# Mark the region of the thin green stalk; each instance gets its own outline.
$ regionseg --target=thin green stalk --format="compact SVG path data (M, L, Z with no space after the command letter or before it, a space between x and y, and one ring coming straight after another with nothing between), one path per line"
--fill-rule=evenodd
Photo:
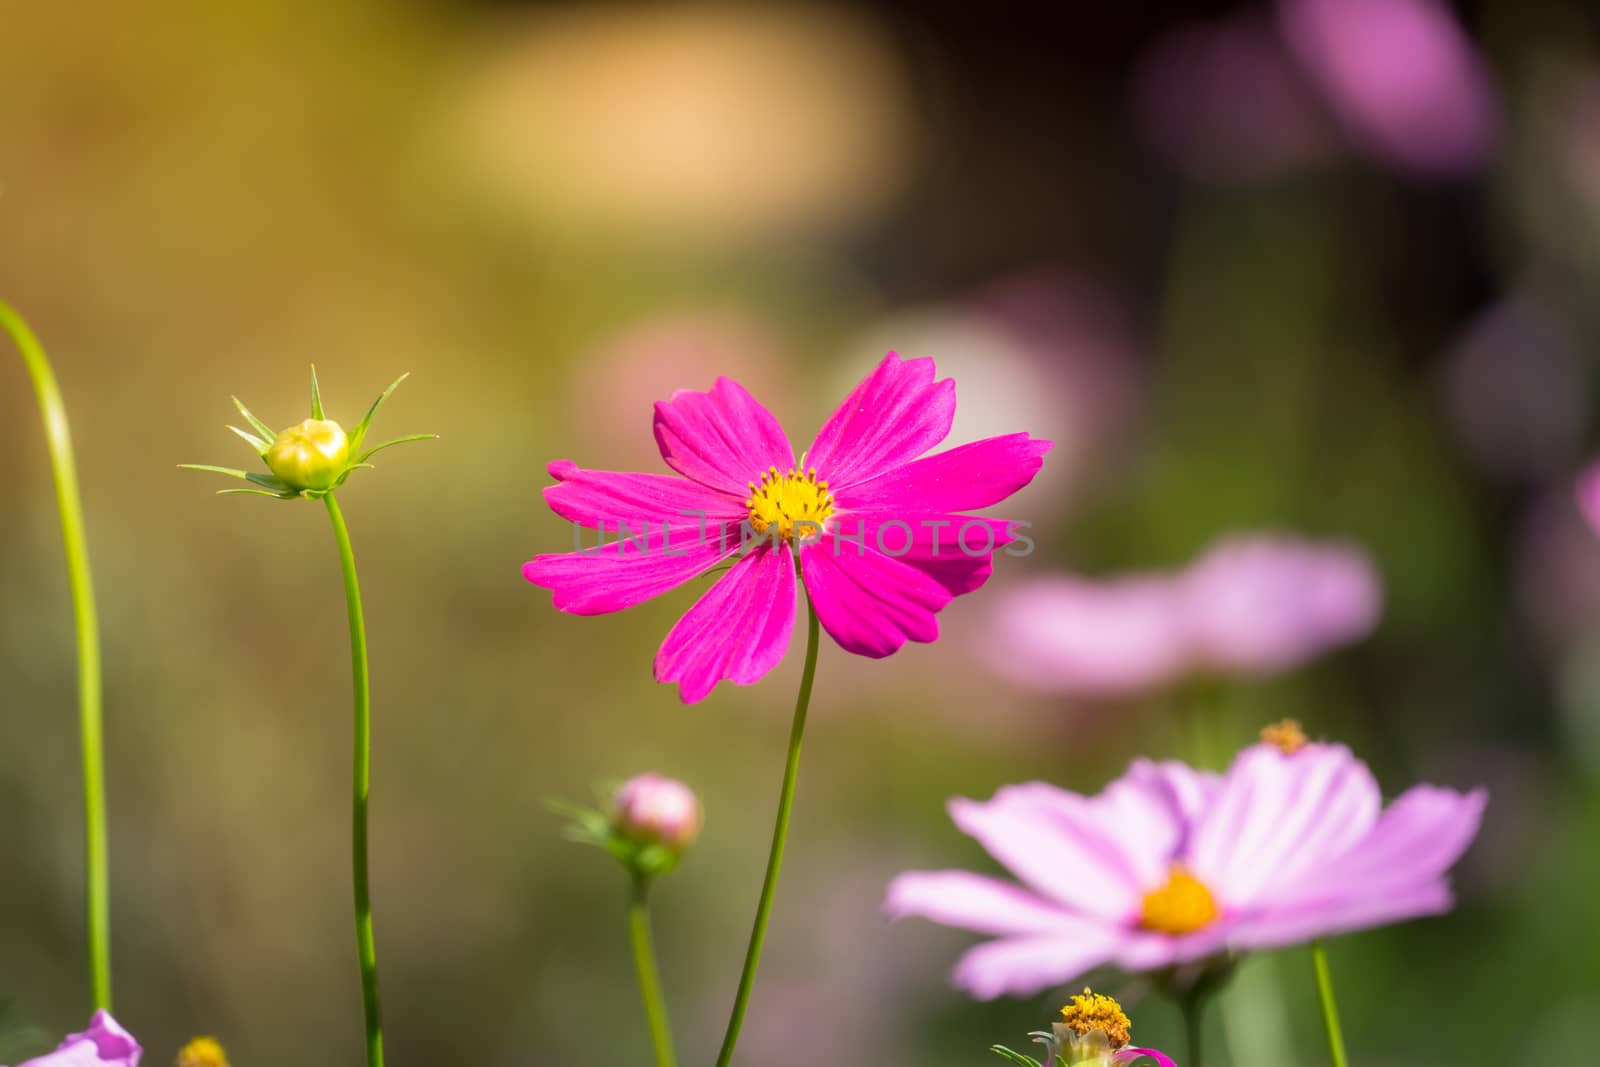
M657 1067L677 1067L674 1046L654 952L648 902L648 880L636 879L629 914L629 924L635 966L656 1060Z
M67 416L56 378L40 343L18 314L0 301L0 325L14 341L33 382L45 428L54 477L75 620L78 655L79 722L83 787L87 933L91 990L95 1009L111 1009L109 885L104 777L101 665L98 626L82 509Z
M371 721L369 673L364 620L357 572L348 530L334 494L324 496L338 546L346 594L352 659L354 727L353 766L352 849L354 898L358 954L364 1009L367 1067L381 1067L384 1062L380 1002L371 908L368 854L368 800L370 780L370 747Z
M1347 1067L1346 1053L1325 950L1322 941L1312 941L1310 949L1329 1047L1331 1061L1334 1067Z
M1186 1042L1186 1054L1185 1067L1202 1067L1202 1057L1203 1011L1206 997L1197 991L1184 997L1181 1002Z
M808 597L808 645L791 730L785 771L766 872L738 989L716 1067L729 1067L747 1008L761 954L784 852L797 777L803 734L813 686L819 646L819 618Z

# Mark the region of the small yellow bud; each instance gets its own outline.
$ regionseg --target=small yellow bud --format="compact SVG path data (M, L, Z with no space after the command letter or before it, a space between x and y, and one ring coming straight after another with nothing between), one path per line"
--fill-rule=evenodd
M294 490L325 490L331 488L344 470L349 458L349 447L346 433L336 421L308 419L279 433L264 457L268 466L276 477Z
M176 1062L176 1067L230 1067L225 1053L219 1042L214 1037L202 1036L194 1039L179 1052Z

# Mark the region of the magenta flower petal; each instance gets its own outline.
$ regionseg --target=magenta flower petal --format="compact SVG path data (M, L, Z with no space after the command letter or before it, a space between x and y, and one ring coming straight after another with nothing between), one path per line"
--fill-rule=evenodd
M1028 484L1042 467L1043 459L1053 443L1019 433L981 440L926 457L834 492L840 506L854 512L882 512L901 516L924 512L947 513L967 511L996 505Z
M1115 826L1103 822L1087 799L1042 782L1004 787L987 803L956 798L948 807L953 821L1023 882L1037 892L1085 916L1120 922L1137 911L1141 890L1133 869L1139 865L1127 857Z
M952 973L952 983L977 999L988 1000L1004 995L1029 996L1051 987L1061 985L1106 962L1115 948L1115 936L1103 930L1088 928L1082 933L1069 936L1049 935L1005 938L980 944L963 955Z
M142 1051L136 1040L106 1011L101 1010L94 1013L89 1026L85 1032L68 1036L55 1051L26 1061L18 1067L138 1067Z
M820 541L804 546L801 551L803 580L822 626L845 651L873 658L887 657L909 641L930 642L938 637L936 613L953 599L949 591L932 578L912 566L867 547L841 543L828 533Z
M593 529L606 529L626 535L665 525L695 525L703 515L709 521L742 519L747 512L743 496L736 497L683 478L665 475L586 470L567 460L549 463L548 472L558 483L543 489L544 498L553 511L566 520ZM621 530L619 524L627 524L628 530Z
M656 656L654 671L657 682L678 682L682 701L693 704L707 696L719 681L726 679L738 684L752 684L767 674L782 658L790 641L796 612L796 583L793 557L788 551L768 549L749 553L707 591L672 628Z
M795 466L791 445L775 417L741 386L726 377L719 377L709 392L678 390L670 400L655 404L654 432L663 460L676 471L700 483L744 499L748 496L750 483L773 466L782 474Z
M1227 906L1238 907L1270 900L1274 891L1329 858L1342 855L1372 830L1381 806L1381 793L1368 768L1341 745L1310 745L1291 756L1263 743L1246 749L1236 759L1213 806L1199 819L1189 860L1194 871Z
M864 379L820 429L806 457L807 467L814 467L835 494L912 461L944 440L949 434L956 406L954 379L937 380L933 359L903 360L891 351L873 372Z
M901 561L931 577L955 597L979 589L992 573L993 550L1013 542L1006 521L956 514L901 515L903 514L849 514L835 521L833 532L845 553L854 552L859 544Z
M895 878L888 888L885 908L894 919L917 915L945 925L993 935L1069 934L1082 931L1086 921L1071 915L1058 905L1014 884L963 871L907 872Z
M523 576L531 583L553 590L555 607L564 612L581 615L603 614L627 609L668 591L706 571L739 550L739 531L711 525L703 534L697 525L663 529L571 553L540 555L523 565Z
M1177 1067L1173 1059L1163 1052L1150 1048L1129 1046L1115 1052L1112 1056L1112 1063L1117 1067L1134 1062L1141 1058L1146 1057L1153 1059L1162 1067Z

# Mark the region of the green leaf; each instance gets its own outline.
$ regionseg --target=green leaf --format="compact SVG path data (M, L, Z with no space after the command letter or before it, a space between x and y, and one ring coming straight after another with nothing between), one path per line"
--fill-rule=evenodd
M1031 1057L1011 1050L1001 1045L992 1045L990 1051L995 1053L1019 1067L1043 1067L1038 1061Z
M422 433L404 436L384 442L365 451L358 457L357 464L363 466L371 456L382 450L395 445L417 441L438 439L439 435L431 433Z
M292 492L277 493L259 489L244 489L226 489L217 491L217 495L237 495L241 494L260 495L278 499L292 499L297 495Z
M261 436L269 442L276 439L277 433L248 410L236 396L231 398L239 412Z
M313 419L323 420L325 416L315 365L313 363L310 370L311 380L311 414Z
M270 443L250 433L230 424L227 428L250 444L257 454L264 456L270 447Z
M255 484L271 490L282 492L292 492L291 487L273 475L254 472L245 473L245 479Z
M404 380L409 377L409 371L392 382L374 402L350 435L350 447L352 452L358 449L372 420L381 406L393 393Z
M211 465L179 464L179 468L193 470L216 473L241 479L250 480L250 474L242 470Z

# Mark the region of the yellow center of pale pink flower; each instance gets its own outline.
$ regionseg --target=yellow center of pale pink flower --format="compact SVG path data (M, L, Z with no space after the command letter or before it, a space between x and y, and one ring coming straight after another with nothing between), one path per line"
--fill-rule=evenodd
M1217 919L1219 912L1215 899L1209 889L1180 864L1173 864L1166 884L1146 894L1143 899L1140 925L1146 929L1174 936L1181 936L1200 930Z
M759 484L750 481L751 496L746 500L751 528L759 535L766 535L775 525L779 538L792 544L815 540L820 537L825 520L833 513L834 501L828 490L828 483L817 479L815 469L808 469L803 473L797 467L781 475L776 467L770 467Z
M1261 742L1279 748L1285 755L1293 755L1309 742L1298 720L1287 718L1276 723L1268 725L1261 730L1259 735Z

